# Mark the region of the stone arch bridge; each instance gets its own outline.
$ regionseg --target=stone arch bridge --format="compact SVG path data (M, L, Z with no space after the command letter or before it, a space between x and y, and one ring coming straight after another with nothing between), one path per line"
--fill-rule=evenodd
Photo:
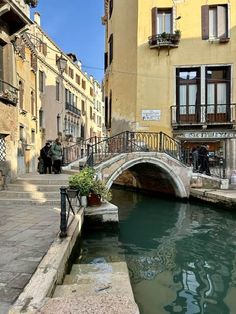
M96 170L99 176L107 181L107 186L110 188L115 181L121 177L121 184L126 184L141 189L162 193L173 194L181 198L188 198L190 190L190 183L192 171L191 169L172 157L165 153L143 152L132 152L130 153L123 153L113 157L108 160L101 163L95 167Z
M113 183L118 183L144 190L174 195L181 198L189 198L190 184L192 170L181 161L181 148L179 142L161 132L157 133L145 132L124 132L109 138L105 139L91 145L88 149L88 153L87 164L95 168L99 177L107 181L107 186L110 188Z

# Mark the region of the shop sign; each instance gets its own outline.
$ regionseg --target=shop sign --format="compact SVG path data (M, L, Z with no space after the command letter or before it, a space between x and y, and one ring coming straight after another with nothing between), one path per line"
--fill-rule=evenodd
M145 120L150 121L154 120L155 121L159 121L160 119L161 114L161 110L142 110L142 119Z
M193 139L217 139L232 138L236 138L236 132L186 132L183 134L184 138Z

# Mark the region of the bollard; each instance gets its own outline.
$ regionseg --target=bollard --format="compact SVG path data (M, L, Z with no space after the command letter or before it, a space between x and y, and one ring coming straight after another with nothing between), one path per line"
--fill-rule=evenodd
M66 209L66 187L62 187L60 188L61 202L61 213L60 232L60 237L63 238L67 236L67 226Z

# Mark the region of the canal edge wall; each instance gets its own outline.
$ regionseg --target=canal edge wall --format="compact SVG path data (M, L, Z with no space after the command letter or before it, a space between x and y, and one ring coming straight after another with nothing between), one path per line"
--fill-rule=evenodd
M9 311L8 314L14 314L25 313L30 314L37 313L53 292L57 284L62 282L71 253L81 231L84 219L84 208L81 208L79 212L76 215L68 230L68 234L66 238L56 238L50 247L48 251L40 263L37 269L26 286Z

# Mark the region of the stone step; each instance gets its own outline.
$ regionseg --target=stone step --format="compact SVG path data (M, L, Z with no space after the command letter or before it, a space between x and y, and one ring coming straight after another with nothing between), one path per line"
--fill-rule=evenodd
M43 306L41 310L44 314L58 313L59 314L65 313L76 314L94 313L107 314L115 313L120 314L139 314L139 310L137 305L135 302L133 297L121 295L107 294L100 294L95 296L78 296L74 298L72 294L69 298L48 298Z
M11 199L7 198L0 198L0 205L2 206L7 205L11 205L15 203L19 205L23 205L30 206L36 205L55 206L60 207L60 198L56 199L48 199L44 198L40 199L20 199L15 198Z
M22 192L20 191L31 192L54 192L59 191L60 194L60 189L61 185L49 185L39 184L37 185L28 183L22 184L12 183L8 185L5 191L17 191Z
M79 284L59 285L56 288L53 295L53 298L62 297L69 297L74 296L72 297L83 296L95 296L101 294L107 293L117 295L115 294L126 295L132 295L132 289L128 278L117 275L116 277L111 278L111 276L105 276L97 276L97 280L95 279L90 281L85 279Z
M18 179L13 183L16 184L21 184L26 185L24 184L41 185L55 185L64 186L68 186L68 179L58 179L55 177L56 178L46 179L47 178L41 179Z
M52 200L57 199L55 200L60 199L60 192L59 190L55 191L42 192L36 191L31 192L21 191L15 191L3 190L5 191L0 191L0 199L28 199L33 200L50 199Z
M118 272L120 273L104 273L82 274L84 275L78 274L70 274L65 276L63 281L63 285L80 284L95 284L100 282L107 283L116 280L120 278L129 278L129 276L128 274L123 272Z
M128 270L127 266L125 262L115 262L113 263L104 263L84 264L74 264L72 267L70 274L73 275L82 275L86 274L86 275L90 274L101 273L99 274L112 273L124 273L128 274Z

